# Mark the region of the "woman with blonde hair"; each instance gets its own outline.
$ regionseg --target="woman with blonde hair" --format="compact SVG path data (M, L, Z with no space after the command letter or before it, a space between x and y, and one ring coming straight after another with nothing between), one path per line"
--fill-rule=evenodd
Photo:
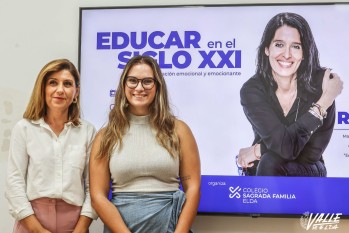
M106 232L189 232L197 212L200 193L200 162L198 150L193 134L187 125L174 117L170 110L165 81L159 66L153 58L146 56L137 56L130 59L123 71L116 94L114 106L109 115L108 125L98 133L92 148L90 166L91 196L93 206L104 223ZM108 201L108 195L111 181L112 199ZM180 182L183 188L184 194L179 188Z
M79 97L79 86L80 80L79 73L76 68L68 59L58 59L50 62L44 66L38 75L30 100L22 119L15 126L12 132L9 155L8 165L6 194L10 207L10 212L16 221L13 233L41 232L39 233L87 232L92 220L97 218L90 201L88 175L88 164L90 148L95 134L94 126L80 118Z

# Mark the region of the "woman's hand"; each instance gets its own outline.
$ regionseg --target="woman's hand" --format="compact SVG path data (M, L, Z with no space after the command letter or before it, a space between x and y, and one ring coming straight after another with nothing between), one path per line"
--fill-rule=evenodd
M44 230L39 233L51 233L51 232L45 229L42 229Z
M51 232L44 228L38 220L34 214L33 214L21 220L20 221L21 224L25 226L26 230L27 228L30 233L51 233Z
M323 92L322 95L317 103L323 108L326 110L332 105L335 99L341 92L343 88L343 81L339 78L338 74L329 72L331 71L328 68L325 72L323 79L322 88Z
M260 159L261 155L260 150L260 144L256 144L253 146L249 147L240 149L238 156L238 163L241 167L246 168L253 167L253 162Z
M92 219L86 216L80 215L79 219L77 223L73 232L71 233L84 233L88 232L89 227L92 222Z

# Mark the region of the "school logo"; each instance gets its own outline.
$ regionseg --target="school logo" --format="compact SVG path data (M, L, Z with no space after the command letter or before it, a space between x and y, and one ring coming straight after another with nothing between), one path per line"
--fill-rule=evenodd
M233 188L235 187L229 187L230 192L229 197L230 198L234 198L234 197L239 199L241 196L239 192L241 191L241 189L238 185L237 187Z

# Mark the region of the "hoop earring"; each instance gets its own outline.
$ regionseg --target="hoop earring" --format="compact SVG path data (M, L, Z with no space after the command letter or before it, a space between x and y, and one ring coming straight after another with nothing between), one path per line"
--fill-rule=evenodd
M73 104L77 103L77 98L74 98L72 103L75 103Z

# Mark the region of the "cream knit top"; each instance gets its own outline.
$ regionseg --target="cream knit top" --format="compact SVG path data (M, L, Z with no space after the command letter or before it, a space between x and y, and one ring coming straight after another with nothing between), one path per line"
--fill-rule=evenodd
M129 114L130 125L129 129L123 138L123 146L121 151L115 149L110 159L109 164L112 182L112 192L153 192L176 191L179 189L179 158L174 159L165 148L160 145L156 139L156 133L151 127L149 121L149 116L137 116Z

